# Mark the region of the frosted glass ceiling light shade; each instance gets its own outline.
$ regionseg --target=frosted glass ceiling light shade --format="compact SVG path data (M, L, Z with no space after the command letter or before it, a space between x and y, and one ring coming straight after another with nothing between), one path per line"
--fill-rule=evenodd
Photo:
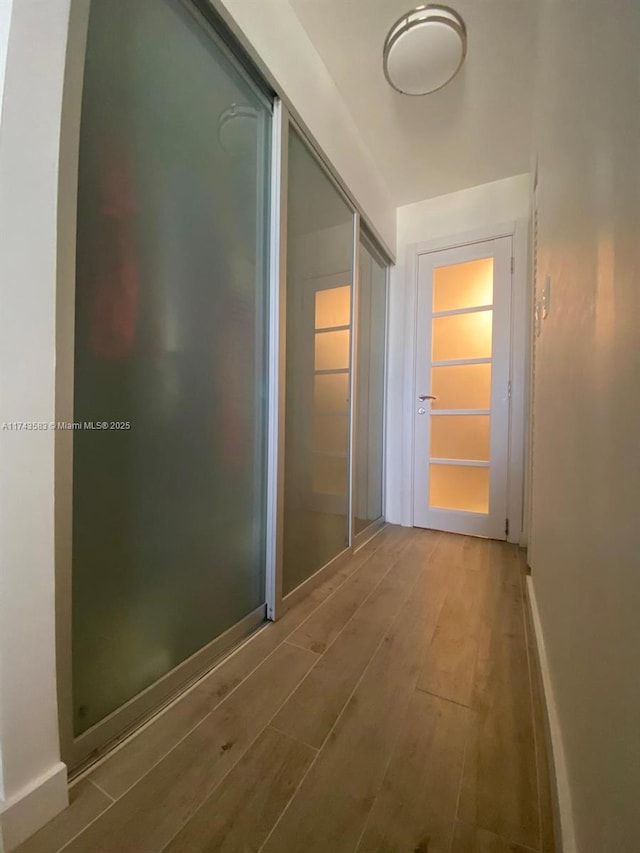
M456 12L446 6L426 5L406 13L391 28L385 42L383 54L384 73L390 85L400 93L414 96L428 94L436 91L448 83L460 69L465 59L467 47L467 36L464 21Z

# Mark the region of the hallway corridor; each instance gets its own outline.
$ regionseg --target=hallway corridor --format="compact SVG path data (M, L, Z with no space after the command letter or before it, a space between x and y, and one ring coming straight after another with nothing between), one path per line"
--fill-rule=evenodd
M429 531L387 527L335 575L275 622L262 629L165 712L71 789L71 806L19 848L20 853L186 853L263 851L267 853L554 853L544 728L532 634L525 605L524 560L516 546Z

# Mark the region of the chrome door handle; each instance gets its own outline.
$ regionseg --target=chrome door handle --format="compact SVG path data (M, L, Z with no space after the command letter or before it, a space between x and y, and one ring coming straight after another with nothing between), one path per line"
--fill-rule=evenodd
M437 400L437 397L432 395L419 395L418 399L422 401L429 400Z

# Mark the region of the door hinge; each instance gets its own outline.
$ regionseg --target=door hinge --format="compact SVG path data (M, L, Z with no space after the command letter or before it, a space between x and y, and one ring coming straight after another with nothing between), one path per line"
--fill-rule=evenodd
M513 255L511 258L511 273L513 274L515 271L515 258Z
M505 537L508 537L509 535L509 521L508 517L505 521Z
M512 391L512 384L510 379L508 382L508 398L511 399Z

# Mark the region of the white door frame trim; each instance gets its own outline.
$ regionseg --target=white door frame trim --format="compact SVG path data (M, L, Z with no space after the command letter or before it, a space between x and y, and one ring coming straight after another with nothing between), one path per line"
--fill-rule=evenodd
M414 402L417 393L415 370L417 326L418 262L420 255L509 236L513 239L514 270L512 274L512 305L510 357L511 409L509 432L508 494L509 542L525 545L527 540L526 521L523 516L526 433L525 415L529 391L529 383L526 368L530 308L529 303L530 280L528 259L529 219L518 219L419 243L410 244L407 248L406 264L407 268L404 330L403 423L402 482L401 523L405 526L414 526L413 505L414 488L413 465L415 447Z

